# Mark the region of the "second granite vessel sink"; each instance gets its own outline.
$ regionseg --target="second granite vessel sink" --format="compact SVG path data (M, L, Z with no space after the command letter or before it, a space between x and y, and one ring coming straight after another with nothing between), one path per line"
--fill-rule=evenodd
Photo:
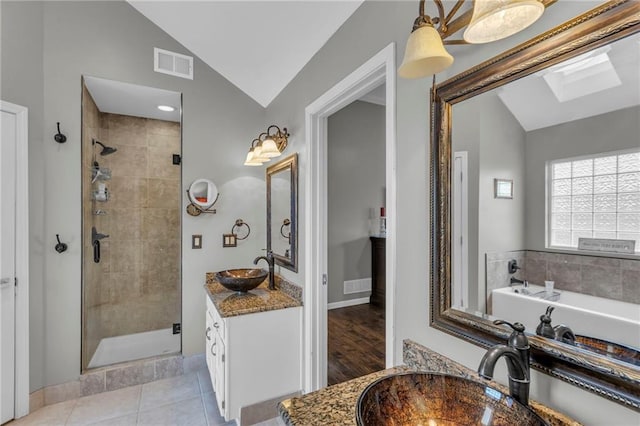
M392 425L548 425L544 420L528 408L515 401L512 397L484 384L460 377L434 373L401 373L385 377L374 382L365 389L357 401L356 418L358 425L365 426Z
M232 269L220 271L215 274L216 279L221 285L230 290L244 293L257 287L267 278L268 271L256 268L247 268L243 269Z

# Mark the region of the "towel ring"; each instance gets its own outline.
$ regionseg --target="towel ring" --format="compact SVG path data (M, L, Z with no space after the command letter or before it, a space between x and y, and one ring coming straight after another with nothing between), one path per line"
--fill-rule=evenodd
M290 225L291 223L290 219L286 218L283 221L283 223L280 229L280 234L285 238L286 238L290 241L291 231L290 233L290 230L288 235L285 235L284 230L285 227Z
M251 231L249 225L241 219L237 219L234 224L231 231L231 234L235 235L237 240L242 240L246 239L249 235ZM239 228L243 226L247 226L247 234L243 237L238 237L235 231L236 228Z

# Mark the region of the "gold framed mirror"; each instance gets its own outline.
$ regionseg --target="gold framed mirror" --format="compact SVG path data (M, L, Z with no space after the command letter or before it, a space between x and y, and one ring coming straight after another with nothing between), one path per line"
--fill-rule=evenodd
M560 69L567 75L581 67L580 61L598 51L632 39L635 49L625 49L627 57L640 55L636 38L640 40L640 3L636 1L619 0L610 1L434 87L431 94L430 185L431 279L430 323L433 327L483 347L488 347L506 341L510 331L493 324L487 264L489 252L477 248L467 270L467 289L475 290L467 299L458 296L457 277L464 276L457 271L463 257L451 243L457 229L454 206L458 206L452 175L455 165L454 153L462 149L455 145L465 135L477 139L482 126L489 128L503 127L503 121L484 122L477 116L467 121L461 120L459 110L484 97L494 96L501 108L507 105L504 99L498 99L496 91L533 76L543 81L549 71ZM550 375L640 411L640 365L565 342L536 335L535 328L528 326L532 355L532 366ZM555 237L547 232L553 226L545 205L554 204L547 198L526 205L522 198L528 181L532 179L529 174L511 175L499 167L495 167L478 180L470 176L468 180L483 186L478 189L488 193L500 212L508 211L519 201L528 215L520 223L523 235L530 233L531 222L540 221L539 244L530 251L562 256L561 264L568 265L569 256L584 255L575 248L554 246ZM614 262L629 264L640 261L637 252L633 255L588 254L591 263ZM494 199L494 179L512 179L512 199ZM527 276L517 275L512 264L507 275L505 261L506 289L511 292L509 278L528 280ZM539 173L543 193L553 191L544 168ZM626 155L629 151L605 146L600 153L607 156ZM548 281L549 270L542 274L530 266L530 275ZM636 138L639 108L637 104L623 107L635 114ZM555 115L525 96L527 101L548 116ZM507 233L504 228L495 227L500 220L494 215L491 231ZM567 161L577 161L584 157L569 154L558 157ZM503 149L492 152L491 161L506 156ZM580 232L568 236L569 243L579 238ZM486 154L492 151L474 145L475 149ZM525 322L524 318L506 318L511 321ZM529 248L523 242L518 249L525 251ZM603 100L605 96L596 93L593 97ZM582 102L579 95L573 98L573 102ZM477 237L482 230L482 224L475 231ZM622 276L618 282L622 287L625 280ZM565 275L556 285L568 280ZM526 129L515 113L511 113L521 124ZM626 304L638 306L638 301ZM614 238L622 238L631 234L625 234ZM582 116L588 119L596 114ZM549 83L548 92L554 91ZM537 321L538 317L525 319Z
M297 153L287 157L266 169L267 203L267 250L272 252L276 264L295 272L298 270L298 194L298 157Z

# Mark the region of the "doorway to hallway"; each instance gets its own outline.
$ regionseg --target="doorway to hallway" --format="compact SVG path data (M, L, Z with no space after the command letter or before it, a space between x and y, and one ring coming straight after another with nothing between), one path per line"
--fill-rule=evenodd
M385 283L385 366L391 366L397 363L394 333L396 246L396 155L395 122L396 111L395 98L396 65L395 44L391 43L308 106L305 110L306 148L309 163L305 169L305 225L305 284L304 288L305 322L305 340L304 344L305 366L304 391L309 392L327 385L328 335L328 258L327 159L327 118L381 85L385 84L384 144L385 158L385 183L384 196L386 211L386 238Z

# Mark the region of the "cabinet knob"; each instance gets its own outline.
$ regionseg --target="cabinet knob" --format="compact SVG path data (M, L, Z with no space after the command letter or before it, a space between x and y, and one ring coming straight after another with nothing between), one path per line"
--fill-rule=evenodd
M205 335L207 340L211 340L210 334L211 328L212 327L207 327Z
M219 324L216 322L213 324L214 328L219 329Z

